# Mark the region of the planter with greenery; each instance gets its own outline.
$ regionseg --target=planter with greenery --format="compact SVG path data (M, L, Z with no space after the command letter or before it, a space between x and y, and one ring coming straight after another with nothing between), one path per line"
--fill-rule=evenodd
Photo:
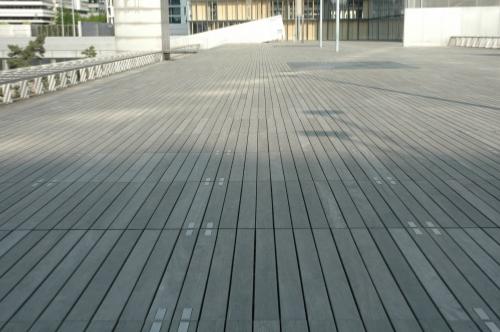
M22 67L26 67L34 65L34 62L42 59L45 52L44 44L45 42L45 35L39 35L35 39L30 41L26 47L22 48L17 45L8 45L9 50L10 52L8 54L9 58L7 61L9 68L13 69Z

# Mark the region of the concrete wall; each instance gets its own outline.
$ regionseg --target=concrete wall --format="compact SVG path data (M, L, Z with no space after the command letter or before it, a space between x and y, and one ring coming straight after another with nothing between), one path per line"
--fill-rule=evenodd
M447 8L408 8L405 10L404 35L404 46L410 47L415 46L447 46L450 36L500 36L500 7L449 7Z
M269 18L258 20L214 30L182 37L173 36L171 39L171 49L193 46L198 46L202 49L207 49L226 44L261 43L271 41L279 40L283 39L284 33L283 21L281 16L275 16Z
M0 38L24 37L31 37L31 25L27 24L13 24L11 25L7 24L4 24L0 25Z
M116 53L115 42L114 37L47 37L45 45L46 52L44 58L60 58L64 59L69 58L75 58L82 57L81 52L85 49L91 46L95 47L98 55L111 55ZM23 46L27 45L27 44L31 38L0 38L0 58L7 58L8 49L7 45L12 44Z

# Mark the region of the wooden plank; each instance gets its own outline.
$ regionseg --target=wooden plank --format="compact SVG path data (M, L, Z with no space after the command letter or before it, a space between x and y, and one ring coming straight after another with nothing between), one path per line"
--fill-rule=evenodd
M21 241L28 233L28 231L26 230L22 230L20 231L13 231L0 240L0 257L1 257L8 252L11 248L15 246L17 242Z
M240 207L240 211L238 221L238 228L254 228L256 224L256 208L257 186L257 182L250 182L244 181L242 187L241 200Z
M272 198L271 185L270 181L258 181L257 184L256 206L255 227L260 228L266 228L270 229L273 228L273 219Z
M67 225L75 229L86 229L91 227L96 221L99 218L105 213L106 213L107 209L126 187L128 185L125 183L114 183L100 198L97 202L92 205L92 208L86 211L84 215L78 218L76 223L72 225ZM116 208L114 213L120 212ZM61 227L65 229L65 226Z
M54 231L49 233L30 250L28 252L18 256L20 258L9 267L7 264L0 279L0 299L7 295L16 284L35 266L40 262L40 261L65 234L65 231Z
M84 290L111 250L116 242L120 237L123 232L113 230L111 231L106 231L99 241L85 259L78 267L70 278L51 301L31 327L33 331L40 331L55 330L62 322L77 301L80 295Z
M453 293L451 293L446 284L443 282L438 273L428 261L424 255L419 249L405 230L401 229L394 229L390 231L395 241L417 276L432 298L441 312L452 328L454 330L461 330L465 331L478 330L476 325L472 321L462 306L457 300Z
M291 181L287 181L286 184L287 191L290 208L290 213L292 221L293 228L307 228L311 227L307 213L307 211L302 192L299 182Z
M275 238L276 252L277 276L279 300L279 305L281 324L282 330L301 331L306 330L308 326L303 294L301 278L297 258L293 233L290 229L277 229L274 234Z
M319 257L321 264L332 308L334 315L337 328L340 331L365 331L364 325L359 313L358 308L343 265L331 233L324 230L320 230L314 229L313 233L316 243Z
M344 185L341 181L329 181L330 187L338 203L343 215L347 225L354 228L359 227L364 227L365 225L362 218L353 202L350 197Z
M220 221L219 228L223 228L236 229L238 222L238 217L241 200L242 182L238 181L229 181L227 185L227 190L221 215Z
M185 218L192 200L198 187L198 183L193 183L173 182L168 188L160 202L156 207L147 224L147 228L163 228L171 215L171 219L175 221L174 227L180 227Z
M200 317L204 295L206 288L210 267L216 240L218 236L217 231L213 231L210 233L200 230L185 277L173 314L169 330L172 331L178 331L180 325L193 321L192 325L196 326L196 324Z
M88 231L83 235L79 241L64 258L38 288L31 295L23 304L4 327L7 330L17 330L28 329L54 297L67 280L77 268L103 234L103 231ZM14 296L23 298L21 293ZM74 234L80 231L73 231ZM9 305L13 304L11 300ZM29 282L30 285L35 283ZM23 291L26 292L26 287Z
M478 246L473 243L472 239L468 239L460 241L461 237L467 236L453 231L448 233L446 232L439 235L433 232L429 232L439 246L447 255L457 268L474 288L474 289L486 302L490 306L494 312L498 312L498 307L500 303L499 299L498 282L490 277L488 271L490 269L494 271L494 267L485 266L484 263L495 264L495 262L481 250ZM461 242L469 242L462 245ZM483 311L488 312L487 307ZM489 316L495 317L494 313ZM456 244L453 239L458 240ZM470 256L466 254L473 252Z
M236 240L234 250L233 266L231 276L231 286L229 295L226 319L226 329L231 330L252 331L253 307L253 288L248 285L253 285L254 277L254 251L255 231L248 229L238 229L236 235Z
M253 330L265 329L271 331L276 331L280 329L280 321L279 304L275 254L274 233L270 230L260 229L256 229L255 234L255 250L254 273L254 303L253 326Z
M226 313L229 295L234 246L236 234L234 229L222 229L218 231L217 241L212 259L209 276L202 306L200 318L196 331L215 331L224 329L226 318Z
M66 233L56 245L40 260L38 264L31 269L25 276L16 276L16 285L13 287L5 287L2 293L2 299L0 303L1 312L0 317L0 322L4 323L8 321L13 314L20 308L31 294L50 273L80 239L84 235L85 231L71 231ZM77 251L77 256L73 257L77 261L82 258L79 257L81 253ZM63 277L60 272L56 277ZM2 287L5 285L2 282Z
M203 183L196 183L193 185L198 186L195 196L190 198L186 201L180 201L185 206L179 206L179 213L186 213L185 218L179 218L174 210L170 218L169 218L165 227L170 228L178 228L182 227L197 228L201 227L207 206L214 184L213 182L205 182ZM190 209L187 212L186 209Z
M158 286L144 323L142 330L144 332L149 331L156 328L164 331L169 329L172 318L186 274L197 238L198 230L193 230L193 232L181 231L169 262Z
M310 229L294 229L295 243L300 269L305 305L307 313L308 326L310 330L336 331L335 321L330 304L330 300L326 289L325 280L318 256L315 242L312 233Z
M126 261L119 272L93 316L86 329L88 331L99 331L111 329L115 327L118 319L124 307L127 302L132 291L136 284L145 264L148 261L151 251L156 244L160 231L158 230L145 230L141 235L138 240Z
M404 295L408 303L411 307L420 324L424 330L429 330L436 329L444 331L451 331L442 315L415 275L410 266L406 261L387 231L382 229L373 229L370 232L380 251L393 275L395 280L398 284L401 291Z
M333 229L334 238L348 278L358 305L358 309L363 320L366 329L376 331L383 330L388 331L393 330L392 326L378 295L376 290L356 248L355 244L351 235L348 230L342 229Z
M428 258L440 275L446 282L448 287L460 302L464 309L468 312L470 317L477 322L478 325L482 325L482 322L477 318L477 314L474 308L483 308L487 305L484 300L473 287L469 284L464 276L458 270L444 253L442 253L437 245L431 241L429 236L425 233L417 237L414 236L415 242L421 246L421 250Z
M106 295L107 291L111 286L127 258L129 254L133 249L136 242L140 235L140 231L129 230L131 231L124 231L113 249L109 254L104 262L73 306L60 327L64 331L82 331L87 327L100 304L102 300Z
M273 220L275 228L290 228L292 225L292 220L290 214L290 209L288 201L287 192L287 188L284 181L271 181L272 188Z
M463 230L457 229L450 229L448 232L450 235L459 245L467 254L498 287L500 283L500 265L470 237ZM473 265L470 263L466 265Z
M416 331L421 331L420 323L418 323L390 272L372 239L367 229L353 229L352 234L353 238L356 243L358 249L372 280L382 301L393 326L395 330Z
M166 230L161 232L158 239L142 272L126 304L120 313L120 317L115 326L116 329L122 331L139 331L142 327L147 315L149 307L164 271L169 261L179 232Z
M482 249L486 251L496 262L500 264L500 246L493 238L489 237L487 232L483 230L475 228L467 229L466 228L465 232L474 239L476 243L482 247ZM498 229L497 230L498 233Z

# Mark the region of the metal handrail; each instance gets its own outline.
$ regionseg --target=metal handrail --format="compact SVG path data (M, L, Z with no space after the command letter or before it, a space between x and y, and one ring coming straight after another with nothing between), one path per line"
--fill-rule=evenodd
M25 99L31 96L59 90L66 87L107 76L112 74L129 70L150 64L162 61L164 56L161 52L129 53L115 55L106 57L92 58L62 62L57 63L23 68L8 70L0 73L0 82L1 90L0 103L6 104L21 99Z
M139 52L135 53L127 53L114 55L110 56L90 58L59 62L49 64L27 67L5 70L0 72L0 84L10 83L22 80L35 78L42 75L43 76L51 74L57 74L68 70L85 68L99 64L104 64L122 60L145 56L145 55L158 54L162 54L157 52Z

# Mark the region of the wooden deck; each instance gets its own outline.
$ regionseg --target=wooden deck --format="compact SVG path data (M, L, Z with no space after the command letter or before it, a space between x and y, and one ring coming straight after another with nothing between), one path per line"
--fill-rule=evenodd
M404 49L398 44L372 43L345 43L340 56L335 55L331 44L321 51L314 45L273 44L219 48L0 108L0 329L7 331L208 331L479 331L500 332L500 53L489 49Z

